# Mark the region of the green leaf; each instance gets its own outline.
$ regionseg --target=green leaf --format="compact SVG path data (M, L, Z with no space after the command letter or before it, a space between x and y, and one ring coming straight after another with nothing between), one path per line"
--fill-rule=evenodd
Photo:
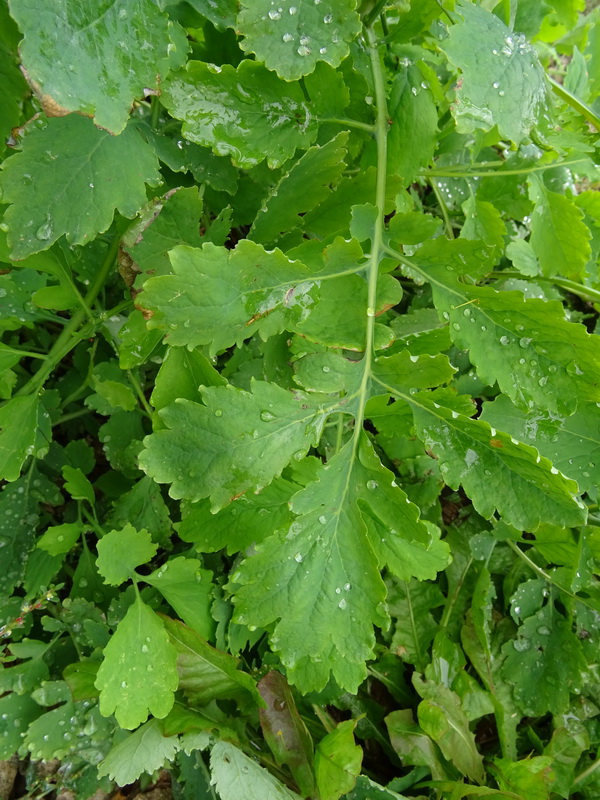
M186 624L206 639L212 638L214 623L210 611L212 600L212 572L202 569L199 560L182 557L178 557L171 560L149 575L144 576L143 580L158 590Z
M195 706L205 706L216 698L239 699L246 701L251 697L254 705L261 707L264 703L256 687L255 681L247 674L238 669L239 660L212 647L195 632L180 622L162 616L164 625L177 654L177 666L179 673L179 686L191 703Z
M532 216L530 244L539 262L543 275L560 275L576 280L580 280L592 253L590 243L591 233L584 221L584 214L570 198L548 189L540 178L534 174L529 177L529 195L535 205Z
M514 762L504 758L500 759L495 759L492 768L493 773L501 790L513 793L518 792L520 796L526 797L530 800L548 800L554 782L553 761L549 756L543 755L529 758Z
M256 242L267 244L277 241L283 232L288 232L302 223L301 217L325 199L331 193L330 184L337 182L346 166L345 161L348 136L347 132L342 132L323 146L316 145L308 149L303 155L281 179L262 205L249 233L249 237Z
M192 142L211 147L216 155L230 155L237 166L247 168L257 165L266 158L270 168L281 166L293 154L296 148L307 148L316 137L316 122L312 117L298 83L285 83L259 63L246 59L235 69L229 65L220 67L191 60L183 71L172 74L162 86L161 101L175 118L183 120L182 134ZM251 126L247 113L251 114Z
M93 116L97 125L115 134L122 132L125 127L133 100L147 93L146 87L156 90L176 59L182 64L188 45L181 29L175 28L151 0L118 0L114 3L89 4L80 0L59 0L50 8L41 0L11 0L10 11L25 36L19 48L27 76L48 116L61 116L69 112L78 111L87 116Z
M17 126L20 120L22 103L28 93L28 87L19 68L17 46L19 38L19 32L9 13L7 5L3 4L0 8L0 141L0 152L4 151L4 144L11 134L11 130Z
M183 399L162 410L161 416L168 430L160 430L145 438L146 449L140 454L140 464L146 473L159 483L170 483L170 495L175 498L186 498L194 502L208 496L215 511L246 491L258 491L271 482L293 458L300 459L319 438L325 421L325 411L315 400L298 391L289 392L273 384L254 380L251 393L235 389L231 386L202 388L203 406Z
M518 405L531 408L536 406L561 414L573 414L579 399L597 402L600 398L600 371L594 337L588 334L584 326L566 320L561 302L536 299L524 299L520 292L498 291L488 286L471 287L452 279L444 268L445 275L435 267L426 267L431 279L436 307L448 322L451 336L456 345L469 350L469 357L482 381L490 385L496 383Z
M63 498L52 483L47 478L36 471L31 470L14 482L4 486L0 494L0 543L3 567L0 571L0 593L10 596L12 590L23 578L29 554L34 547L35 529L39 521L39 503L43 502L49 507L63 503Z
M456 490L461 484L481 517L490 518L496 509L506 522L521 530L535 530L541 522L553 520L566 525L577 525L585 521L585 507L576 497L577 485L559 473L547 459L540 457L535 449L526 445L513 442L509 435L496 431L485 422L472 419L438 405L423 394L406 400L411 404L419 437L439 459L439 465L446 483Z
M125 786L134 782L144 773L152 774L162 768L165 763L172 761L179 748L179 738L175 736L164 736L158 721L153 719L140 726L137 730L119 741L109 752L104 759L98 766L98 777L107 776L121 786Z
M90 482L79 468L74 468L66 464L62 469L62 475L65 480L64 487L67 492L76 500L87 500L89 504L93 506L95 502L95 497L94 490Z
M279 249L268 252L260 245L244 239L233 251L207 243L202 248L176 247L170 254L174 274L150 279L146 282L140 303L153 314L148 326L166 331L169 344L191 348L209 344L211 355L251 336L258 331L266 338L301 320L314 305L319 281L301 262L289 260ZM196 311L190 320L192 306Z
M287 530L292 522L292 515L288 505L290 499L299 486L279 477L257 494L244 494L216 514L212 514L209 501L205 500L192 504L186 504L182 521L178 526L178 534L184 541L195 543L199 552L213 552L226 547L229 554L242 551L253 544L259 542L274 531Z
M484 403L481 418L498 429L505 431L520 441L536 447L540 454L551 460L556 469L577 481L580 492L587 492L600 482L600 411L596 403L581 402L574 415L564 418L558 417L550 412L542 412L538 409L523 411L515 407L507 397L501 395L492 403Z
M120 726L131 730L146 721L149 713L158 718L163 718L169 713L174 701L174 693L178 685L177 654L159 617L137 596L104 649L104 659L99 669L95 684L100 691L100 711L103 716L114 714Z
M413 719L412 710L397 710L388 715L385 720L391 743L394 749L402 759L404 764L423 766L427 767L436 781L447 777L446 767L438 747L434 742Z
M60 555L69 552L78 540L83 530L81 523L64 523L64 524L49 527L36 543L36 546L54 556Z
M284 677L278 671L271 671L261 679L257 687L267 707L260 709L260 719L262 731L278 765L287 764L303 796L310 796L316 793L316 786L313 768L313 741L297 709L292 692Z
M556 714L564 713L568 706L571 692L580 693L586 667L580 641L571 630L571 626L551 601L544 606L519 627L518 637L504 646L506 657L503 666L503 678L513 686L515 700L525 716L541 716L548 712Z
M190 350L179 347L169 347L155 380L154 387L150 400L155 409L159 411L174 402L179 398L184 398L196 402L201 400L199 386L225 385L226 381L199 349Z
M219 740L213 747L211 754L211 783L216 786L219 795L222 800L247 800L254 797L263 800L298 800L299 796L291 791L267 771L232 744Z
M172 270L167 252L178 245L200 246L201 242L199 227L203 206L198 187L190 187L173 190L149 206L146 213L142 212L140 221L130 228L123 240L124 248L133 261L133 268L142 272L135 279L135 287L140 288L148 276L168 274Z
M4 202L11 204L4 216L12 258L18 260L48 248L65 233L69 244L84 244L109 228L116 210L126 217L133 217L146 202L145 184L156 185L160 182L157 158L135 127L128 127L117 137L95 127L89 119L73 115L68 117L48 120L42 128L30 127L22 143L22 150L3 162L0 180ZM72 214L72 203L77 203L78 213ZM119 181L115 182L114 175L119 174Z
M444 756L456 766L462 774L474 781L481 783L484 778L483 761L475 743L475 738L469 728L468 720L461 706L458 696L447 688L431 681L423 681L416 672L412 679L415 687L423 699L418 708L418 716L420 725L439 746Z
M36 392L22 397L15 397L0 408L0 478L9 481L15 481L19 477L22 466L28 456L34 453L38 420L39 399Z
M150 535L146 529L138 531L128 522L122 530L112 530L99 540L97 547L98 551L97 567L105 583L116 586L131 578L136 567L147 562L156 554L157 545L153 543Z
M324 800L337 800L342 795L352 790L356 782L356 778L360 772L363 754L362 750L354 741L355 719L338 723L336 728L325 736L317 745L314 762L316 779L320 797Z
M273 70L286 81L296 80L312 72L319 60L325 61L336 68L349 52L348 44L361 32L361 22L356 10L356 0L323 0L317 4L310 0L300 0L281 9L266 0L242 0L237 20L237 29L244 37L241 43L242 49L256 54L258 60L263 62L269 70Z
M392 649L402 660L415 665L418 671L423 672L428 661L428 650L439 626L431 612L444 604L444 598L436 584L422 581L412 580L410 581L394 581L391 586L388 598L388 609L393 621Z
M418 518L417 511L381 464L366 439L362 439L357 459L350 442L319 471L318 480L291 498L292 509L298 516L287 533L266 538L256 549L256 554L245 560L232 578L237 585L235 598L237 622L265 627L278 620L271 636L271 647L280 653L290 681L299 685L303 691L323 688L331 672L340 686L353 691L365 676L365 660L371 657L374 643L372 624L387 628L388 618L384 607L385 589L378 568L386 562L392 571L402 577L432 577L447 564L447 550Z
M495 15L484 8L462 1L458 9L463 19L450 27L448 37L440 44L452 63L461 70L461 84L453 110L459 132L469 133L479 128L489 130L496 124L501 135L518 144L528 135L546 109L548 103L546 79L535 50L522 34L515 34Z
M400 175L403 186L408 186L422 168L428 165L432 159L436 143L437 113L433 96L426 83L420 70L411 62L398 71L392 85L388 107L391 124L388 140L388 175Z
M208 19L218 28L235 27L237 8L237 0L189 0L189 4L202 15Z
M0 698L0 760L8 760L21 747L24 735L29 724L35 720L41 713L40 707L27 695L20 696L14 693L10 693Z
M172 525L168 508L161 494L160 487L147 476L143 476L131 489L120 496L113 504L113 511L109 518L109 525L114 529L118 530L124 528L128 522L137 530L146 529L151 533L154 541L163 541L168 539L172 531Z

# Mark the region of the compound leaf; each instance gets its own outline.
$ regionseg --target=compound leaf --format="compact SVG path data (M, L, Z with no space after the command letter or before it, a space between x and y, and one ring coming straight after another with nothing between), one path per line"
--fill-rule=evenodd
M459 7L463 19L450 27L449 36L440 45L452 63L461 70L461 83L453 110L459 131L467 133L480 128L488 130L497 125L501 136L510 139L518 144L527 136L545 110L548 102L546 78L534 48L522 34L515 34L495 15L483 8L463 1Z
M135 127L129 126L117 137L95 127L89 119L72 115L61 119L49 119L43 128L30 127L22 143L22 150L4 161L0 178L0 186L4 193L4 202L11 204L4 216L12 258L18 260L48 248L65 233L69 244L84 244L109 227L116 209L126 217L133 217L146 203L145 184L156 185L161 181L156 156ZM72 212L74 202L77 206L77 214Z
M261 64L250 60L242 60L237 70L230 65L219 67L198 61L190 61L182 71L172 74L162 87L161 100L173 116L183 121L182 133L189 141L211 147L217 155L229 155L237 166L247 168L257 165L266 158L270 168L278 167L294 154L296 148L307 148L316 137L317 123L312 117L299 84L285 83Z
M146 721L149 713L158 718L163 718L169 713L174 701L174 693L178 685L177 654L160 619L137 595L134 603L130 606L104 650L104 659L99 669L95 683L100 692L100 711L103 716L114 714L120 726L131 730Z
M237 619L244 624L266 626L276 622L271 638L272 648L279 652L288 672L288 678L304 691L323 688L331 672L339 685L353 691L365 676L365 660L371 657L374 643L373 624L386 628L388 620L384 606L385 588L378 569L385 563L405 577L416 571L420 577L432 577L447 564L447 550L418 518L418 512L392 480L393 476L383 468L367 440L362 438L357 459L350 442L319 471L318 479L291 498L292 509L298 516L285 535L275 535L263 541L233 576Z
M283 2L281 9L267 0L242 0L237 22L238 31L245 37L241 43L242 49L256 54L258 60L263 62L269 70L273 70L286 81L293 81L313 72L318 61L325 61L334 67L338 66L347 55L349 50L348 44L357 36L361 29L361 22L356 10L356 0L320 0L319 4L311 0L295 0Z
M176 50L181 64L187 49L187 43L182 31L175 27L151 0L117 0L113 2L88 3L83 0L57 0L50 6L42 0L11 0L10 11L24 35L20 50L27 77L48 116L62 116L74 111L94 117L96 124L115 134L121 133L126 126L133 100L144 95L149 87L156 89L171 67Z

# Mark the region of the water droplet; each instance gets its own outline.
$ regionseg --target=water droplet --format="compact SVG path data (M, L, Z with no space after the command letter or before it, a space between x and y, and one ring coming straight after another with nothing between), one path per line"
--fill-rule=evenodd
M260 415L261 420L267 422L271 421L275 419L275 415L268 411L262 411Z
M339 601L338 606L341 610L345 610L347 607L347 601L343 598Z
M304 456L304 451L300 450L294 453L292 457L295 461L300 461L302 460Z
M412 88L411 86L411 91L414 96L416 96L418 92L417 87L413 86Z
M302 563L303 559L303 557L301 553L296 553L294 557L294 560L298 563Z
M351 589L351 585L350 583L346 583L344 586L344 590L349 591Z
M501 336L499 342L500 340L500 344L505 346L509 344L510 344L510 340L508 336Z
M127 683L126 681L122 681L120 685L121 685L121 688L127 688Z
M332 14L328 14L324 16L323 21L326 24L330 24L333 20L333 16Z
M530 647L530 641L527 639L518 639L513 642L514 649L518 651L518 652L522 652L527 651Z
M293 35L289 33L285 33L282 37L283 42L289 42L293 40Z
M374 308L370 307L368 307L366 312L368 317L373 317L375 316L375 312Z
M293 16L294 15L297 13L297 8L294 6L290 6L289 10L289 14Z
M221 417L223 413L222 409L216 409L214 412L214 416L219 417Z
M319 49L319 53L322 55L324 55L327 53L327 49L326 47L322 47Z
M331 368L330 367L325 365L325 366L322 367L322 371L325 373L329 373L331 370Z
M458 322L454 322L452 325L453 329L457 331L460 331L461 328L459 323Z
M311 54L311 49L304 45L302 45L297 48L297 54L303 57Z
M496 89L498 89L500 87L500 83L497 81L496 80L493 84L493 88Z
M373 480L369 480L366 485L368 490L373 491L378 488L378 484L377 482Z
M500 90L498 93L500 97L501 97L505 96L505 92L504 90Z
M541 626L537 628L537 633L541 635L546 636L550 635L551 631L550 630L547 626Z
M49 214L46 219L46 222L41 225L36 232L36 237L38 240L45 241L51 238L53 233L53 228L51 220Z
M320 515L318 518L319 523L323 525L324 525L327 523L327 519L325 515Z
M149 650L148 646L145 644L144 643L141 647L142 654L143 653L147 653Z
M271 9L268 13L269 18L272 20L279 20L281 17L281 13L275 9Z

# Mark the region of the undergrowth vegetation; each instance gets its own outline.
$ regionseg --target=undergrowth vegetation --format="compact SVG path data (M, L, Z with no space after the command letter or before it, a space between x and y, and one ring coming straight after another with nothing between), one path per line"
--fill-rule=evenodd
M62 786L84 800L100 789L148 781L166 764L180 800L330 800L598 798L600 791L600 592L596 576L600 554L600 348L598 336L600 221L598 134L600 127L600 13L575 0L186 0L12 0L0 3L0 129L2 136L0 273L0 760L18 752L34 798ZM54 758L61 762L52 784L33 767Z

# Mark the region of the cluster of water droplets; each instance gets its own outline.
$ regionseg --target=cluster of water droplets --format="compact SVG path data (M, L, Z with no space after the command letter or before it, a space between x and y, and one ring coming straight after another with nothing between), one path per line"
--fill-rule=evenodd
M298 28L296 20L299 10L297 6L290 4L287 8L277 3L282 0L272 0L271 4L272 6L264 20L268 19L274 22L287 21L294 22ZM312 54L315 44L309 35L303 33L298 36L289 31L285 31L281 37L282 41L287 44L297 43L296 52L300 57L306 57ZM331 25L334 21L333 13L325 13L322 18L323 25ZM337 29L334 29L330 36L331 42L335 44L339 42L339 33ZM326 45L323 45L318 48L319 55L323 56L327 54L328 50ZM313 0L315 6L319 6L323 0Z

